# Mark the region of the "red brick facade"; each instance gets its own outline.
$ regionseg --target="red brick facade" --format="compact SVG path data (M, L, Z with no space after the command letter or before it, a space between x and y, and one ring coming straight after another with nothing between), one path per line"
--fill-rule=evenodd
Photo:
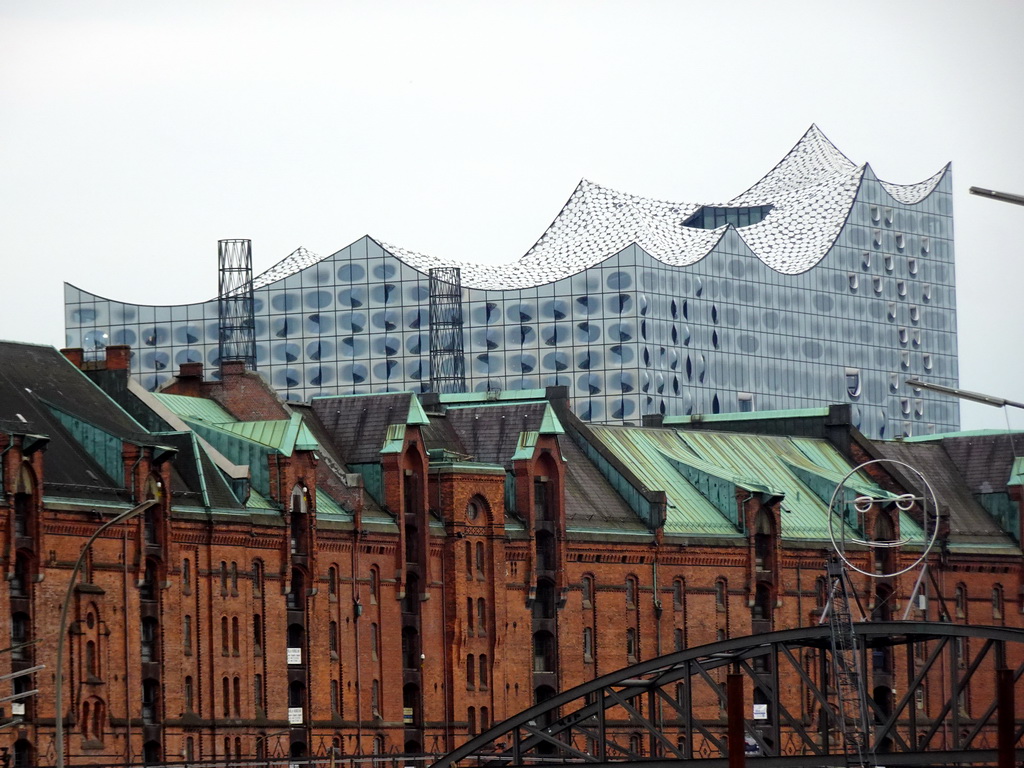
M568 436L539 435L529 456L512 460L510 473L488 466L429 458L420 426L409 425L399 450L381 456L383 507L392 525L343 525L317 519L315 504L321 457L311 449L271 457L273 511L174 513L169 493L173 460L150 445L122 444L127 508L145 498L160 499L153 512L109 531L94 544L73 599L66 690L66 748L75 763L176 762L291 754L322 754L333 746L344 755L410 750L442 753L539 699L636 662L724 638L818 623L827 547L794 547L779 539L781 504L738 488L735 502L750 534L719 543L668 536L659 528L644 536L569 536L565 516L566 473L559 444ZM0 658L0 673L46 664L34 680L41 693L27 702L23 725L0 732L0 746L20 745L22 759L53 763L55 623L75 559L99 520L88 503L60 501L47 492L46 448L17 433L0 433L3 468L3 562L9 588L0 589L0 613L12 617L12 644L36 639L39 643ZM1022 558L936 551L932 569L947 601L933 600L911 617L1022 626ZM226 370L223 382L206 383L186 369L169 392L214 398L241 420L287 418L288 411L257 375ZM876 616L902 617L916 573L887 580L853 576L864 602ZM511 477L519 526L507 528L506 478ZM894 565L912 562L916 553L896 553ZM788 679L785 690L796 696L800 681ZM867 571L876 566L865 553L858 561ZM879 474L878 481L896 488L894 479Z

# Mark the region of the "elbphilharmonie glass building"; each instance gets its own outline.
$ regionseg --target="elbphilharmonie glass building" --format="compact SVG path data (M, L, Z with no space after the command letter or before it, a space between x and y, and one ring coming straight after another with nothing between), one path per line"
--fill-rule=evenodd
M710 205L656 201L581 182L546 232L522 259L503 265L460 264L418 254L366 237L325 258L300 249L252 281L256 367L287 400L305 400L315 395L431 389L431 269L459 267L460 362L468 391L567 385L577 414L595 422L637 422L648 413L672 416L812 407L839 402L852 403L855 423L871 438L953 431L959 426L957 401L904 384L912 376L952 387L958 384L951 184L948 165L923 183L898 185L879 180L869 165L852 163L813 125L778 165L747 191L728 202ZM190 305L155 306L113 301L66 284L67 345L93 350L115 343L134 347L133 371L146 387L157 388L183 363L202 361L215 376L222 327L218 299Z

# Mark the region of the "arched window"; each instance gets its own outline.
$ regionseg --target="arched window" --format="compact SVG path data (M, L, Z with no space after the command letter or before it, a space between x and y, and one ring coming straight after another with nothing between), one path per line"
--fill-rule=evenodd
M489 716L489 712L488 707L485 706L480 708L480 726L481 732L485 732L490 726Z
M240 717L241 713L241 692L240 677L236 676L232 680L233 688L233 707L235 717Z
M193 712L194 706L194 687L193 678L190 676L186 676L184 680L184 705L186 713L190 713Z
M222 651L222 655L225 656L229 655L229 621L227 616L221 616L221 629Z
M673 580L673 608L677 611L682 611L684 603L685 587L684 582L682 578L677 578Z
M229 717L231 713L230 710L230 679L225 675L222 679L222 705L224 717Z
M477 630L478 634L482 635L486 634L486 628L487 624L486 617L486 605L484 597L477 598Z
M329 648L333 658L336 659L338 654L338 623L333 620L329 622Z
M338 572L336 566L330 566L328 569L328 595L333 600L337 600L338 590Z
M92 640L88 640L85 645L85 668L87 679L94 680L98 680L97 667L97 656L96 643ZM143 661L152 660L147 658L143 654ZM143 645L143 651L145 654L145 639Z
M158 681L152 678L148 678L143 681L142 700L142 716L144 724L154 724L160 722L159 711L159 699L160 685Z
M157 592L158 575L158 571L156 563L152 558L146 558L142 580L139 589L140 599L144 601L155 601Z
M290 589L286 597L286 605L288 610L303 610L305 606L305 579L302 571L297 568L293 568L291 572L291 580Z
M158 661L159 659L157 647L158 627L157 619L150 617L142 619L141 628L141 659L143 663Z
M23 466L19 475L18 481L14 496L14 517L13 524L15 537L28 537L32 535L32 521L34 481L30 470Z
M468 577L472 578L474 574L473 551L473 543L467 540L465 543L465 550L466 572Z
M488 688L489 673L488 666L488 657L484 654L479 655L479 672L478 679L480 688L484 689Z
M31 579L28 554L22 552L18 552L15 557L15 562L10 583L10 594L12 598L26 598L30 597Z
M31 659L31 647L27 644L31 641L30 628L30 618L28 614L23 612L16 612L12 615L10 628L11 636L11 659L15 661L22 661Z
M684 630L680 628L674 628L674 651L682 651L685 647L685 639Z
M253 592L255 596L261 596L263 588L264 569L263 562L257 558L252 564L252 576Z
M477 734L476 711L474 707L469 707L467 713L468 734L473 735Z
M875 520L874 541L882 543L892 542L896 539L894 526L892 518L886 512L880 512ZM893 566L893 558L894 552L893 548L885 546L873 546L872 551L874 569L876 574L889 573L895 570Z
M476 681L476 659L474 654L468 654L466 658L466 679L467 689L471 690L475 689Z
M631 627L626 629L626 652L627 660L632 663L637 661L638 655L637 633L635 628Z
M991 597L992 609L992 616L994 620L999 620L1003 619L1003 589L1001 585L995 585L992 589Z
M306 539L308 503L309 499L307 487L296 485L292 490L290 505L290 545L292 554L307 554L308 546Z
M756 620L767 620L771 618L772 612L772 598L770 585L760 581L755 588L754 606L752 612L752 618Z
M581 590L582 592L582 600L584 608L590 608L593 606L594 598L594 581L593 577L589 575L585 575L582 580Z
M760 509L755 519L754 543L755 567L760 570L769 571L773 570L773 532L771 520L765 509Z
M232 625L231 646L233 655L238 656L240 652L240 625L238 617L232 617Z
M377 566L371 566L369 574L369 582L370 600L373 605L379 602L380 582L379 570L378 570Z
M185 558L182 563L182 589L183 593L188 594L191 592L191 563L189 559Z
M638 587L636 578L632 576L627 576L625 583L625 596L626 608L629 610L634 610L637 606L637 599Z
M263 652L263 624L261 614L253 614L253 643L254 655L261 656Z
M715 593L716 609L724 611L727 605L727 585L725 579L720 578L715 581Z
M475 545L476 565L477 576L481 578L484 576L485 568L484 545L482 541L477 541Z
M955 597L955 612L958 619L967 619L967 589L965 584L961 583L956 586Z
M380 656L380 635L378 623L371 623L371 658L375 661L379 660Z
M582 642L584 662L588 663L593 662L593 629L590 627L584 627L583 632L583 644Z

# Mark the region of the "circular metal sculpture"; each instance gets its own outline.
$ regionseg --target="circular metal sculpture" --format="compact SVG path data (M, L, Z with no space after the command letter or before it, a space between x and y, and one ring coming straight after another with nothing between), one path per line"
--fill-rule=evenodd
M838 485L830 500L828 520L831 543L844 564L854 571L873 578L888 578L897 576L912 570L923 562L931 550L937 538L939 517L937 500L934 491L922 473L910 464L894 459L877 459L860 464L849 471ZM853 528L840 506L846 504L846 484L849 479L862 470L874 464L885 465L896 465L911 473L911 477L918 480L916 484L921 490L920 494L906 493L896 496L875 496L860 494L854 498L852 505L858 516L864 516L874 504L893 503L899 511L908 512L917 504L921 512L920 522L924 536L924 547L919 556L914 562L901 569L887 572L868 571L856 565L846 555L845 549L847 544L855 544L871 549L883 549L892 550L913 542L912 538L904 536L890 540L880 540L872 538L862 538L848 535ZM840 519L838 536L836 529L836 518Z

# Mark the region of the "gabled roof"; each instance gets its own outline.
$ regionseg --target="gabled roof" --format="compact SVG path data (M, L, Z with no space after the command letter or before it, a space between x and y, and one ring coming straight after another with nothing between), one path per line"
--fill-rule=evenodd
M314 397L310 404L339 455L346 464L371 464L379 461L379 454L388 441L388 428L392 425L421 425L429 422L415 394L407 392L364 395L346 395Z

